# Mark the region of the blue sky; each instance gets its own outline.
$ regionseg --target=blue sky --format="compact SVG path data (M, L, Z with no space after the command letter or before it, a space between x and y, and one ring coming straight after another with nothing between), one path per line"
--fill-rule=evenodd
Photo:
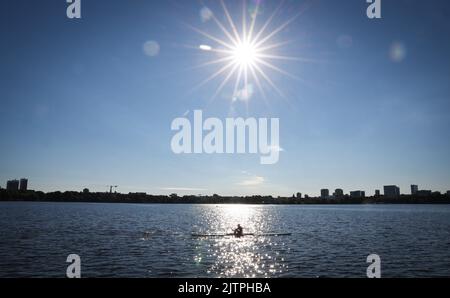
M105 191L110 184L119 185L120 192L141 191L157 193L245 195L252 194L291 195L296 191L317 196L321 188L342 188L346 191L361 189L370 194L388 184L399 185L403 193L409 193L409 184L419 184L419 188L443 191L450 189L450 34L450 4L445 0L423 1L405 1L383 0L381 21L366 18L366 0L334 1L286 1L269 26L273 30L303 9L298 18L273 38L273 42L292 41L277 50L279 54L304 58L312 61L272 61L275 65L300 78L301 81L268 69L267 74L285 95L281 96L266 84L266 100L257 92L247 101L232 101L229 95L233 86L228 86L210 103L211 97L224 77L220 76L196 90L191 89L217 70L217 66L194 68L214 57L214 53L197 50L200 44L215 44L187 26L191 25L212 34L226 38L212 20L202 20L200 11L206 6L225 24L226 20L218 1L82 1L82 20L70 20L65 16L66 1L44 1L18 0L2 2L0 29L2 41L0 45L0 181L4 188L7 179L28 177L30 188L38 190L80 190L87 186L92 191ZM169 129L173 119L196 109L202 109L206 117L278 117L280 121L280 145L284 149L276 165L260 165L258 155L174 155L169 146L174 133ZM262 1L256 27L261 27L277 6L278 1ZM241 20L242 1L225 1L234 20ZM142 48L147 41L156 41L160 48L156 55L147 55Z

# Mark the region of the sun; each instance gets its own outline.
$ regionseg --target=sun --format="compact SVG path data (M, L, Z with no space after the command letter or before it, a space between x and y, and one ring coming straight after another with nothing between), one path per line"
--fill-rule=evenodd
M298 17L300 12L275 28L270 29L271 23L280 10L280 4L266 21L258 27L256 19L259 13L260 0L253 11L249 13L246 6L246 0L243 0L242 19L240 31L232 17L223 0L220 0L228 25L228 29L209 8L203 8L203 15L214 21L224 36L217 36L187 24L186 25L209 40L212 44L202 44L195 48L202 51L215 54L216 58L198 66L203 67L220 64L219 69L193 89L197 89L214 79L220 76L224 77L212 98L216 97L229 82L233 81L234 90L232 96L233 101L237 98L248 100L253 93L253 86L256 86L262 96L266 97L264 89L274 89L280 96L285 97L282 91L278 88L269 75L269 70L296 79L298 78L275 65L273 61L279 60L296 61L306 61L305 59L277 54L276 50L289 43L285 41L273 42L274 37L282 31Z
M257 55L258 49L252 44L248 42L242 42L237 44L234 48L231 53L234 63L240 67L244 68L248 68L250 66L254 66L257 60Z

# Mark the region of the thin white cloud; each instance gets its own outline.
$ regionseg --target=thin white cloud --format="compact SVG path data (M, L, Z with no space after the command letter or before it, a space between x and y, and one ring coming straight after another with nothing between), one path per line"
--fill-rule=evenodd
M261 185L265 182L265 178L261 176L254 176L245 179L237 184L237 185L242 186L256 186Z

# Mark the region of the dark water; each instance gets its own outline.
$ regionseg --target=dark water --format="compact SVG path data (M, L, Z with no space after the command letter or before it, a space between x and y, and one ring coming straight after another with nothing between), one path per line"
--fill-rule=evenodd
M165 205L103 204L65 203L0 203L0 277L65 277L68 254L78 254L81 258L81 277L291 277L366 277L366 259L369 254L376 253L381 257L381 277L450 277L450 205L325 206ZM190 233L206 233L229 232L236 223L240 223L250 232L262 233L273 232L291 232L292 236L228 238L193 238Z

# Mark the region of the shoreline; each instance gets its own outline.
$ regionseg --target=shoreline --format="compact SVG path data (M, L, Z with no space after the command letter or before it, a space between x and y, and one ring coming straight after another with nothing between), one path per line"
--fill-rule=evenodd
M204 203L182 202L161 203L155 202L138 202L118 201L114 202L92 201L54 201L46 200L42 201L30 200L0 200L0 203L33 203L58 203L62 204L67 203L76 203L99 204L129 204L152 205L250 205L273 206L339 206L350 206L369 205L373 206L378 205L450 205L450 202L434 202L412 203L406 203L402 202L396 203Z
M109 203L113 204L118 203L147 204L196 204L229 205L233 204L256 205L382 205L395 205L404 204L419 205L430 204L434 205L439 204L450 204L450 196L441 194L424 197L416 197L409 195L402 195L395 198L381 197L368 197L354 198L347 195L341 198L327 198L313 197L305 198L261 196L257 195L251 196L222 196L218 195L208 196L178 196L174 194L169 196L163 195L153 195L141 193L131 193L127 194L111 193L63 192L52 192L46 193L38 191L12 191L0 190L0 202L42 202L73 203Z

